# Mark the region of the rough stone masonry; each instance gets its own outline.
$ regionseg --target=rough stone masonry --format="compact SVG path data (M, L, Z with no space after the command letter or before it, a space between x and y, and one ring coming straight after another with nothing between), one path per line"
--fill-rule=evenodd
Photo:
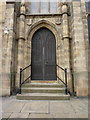
M30 2L16 2L12 0L13 1L6 1L0 2L0 25L2 26L0 30L0 39L2 42L2 47L1 45L2 51L0 48L0 58L2 54L2 57L0 63L2 66L2 95L4 96L11 95L16 93L19 87L19 84L20 68L23 68L29 65L32 61L31 54L32 42L32 38L35 32L39 29L43 27L47 28L48 29L54 34L56 42L56 64L64 68L67 68L68 76L68 87L71 94L73 93L73 84L74 86L74 92L75 92L77 96L87 96L88 94L88 47L89 43L88 36L87 15L86 12L85 1L83 0L75 0L68 2L60 2L62 1L57 2L57 12L56 14L50 13L50 8L48 8L48 10L47 14L40 14L40 8L39 6L38 13L39 14L34 14L30 13L31 9L30 8ZM58 69L57 68L56 74L64 81L63 72ZM31 69L30 69L26 71L25 70L24 77L29 76L30 72L31 74Z

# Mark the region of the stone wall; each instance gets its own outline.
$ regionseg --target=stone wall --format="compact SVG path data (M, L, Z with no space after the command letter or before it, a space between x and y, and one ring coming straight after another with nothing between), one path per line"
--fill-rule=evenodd
M85 7L84 9L83 6L84 3L79 3L81 2L74 1L72 4L72 12L73 10L72 19L72 48L73 64L73 70L74 78L75 86L75 90L78 96L80 96L87 95L88 93L88 70L87 65L88 61L87 57L88 59L87 49L88 51L88 42L87 37L84 36L87 36L87 25L85 28L85 24L86 26L87 24L85 16ZM83 12L82 9L82 8L83 8ZM82 5L82 7L80 6Z
M2 44L3 48L2 61L3 59L2 66L3 64L2 68L3 67L2 71L3 75L2 82L2 94L5 95L10 95L12 88L11 90L12 84L11 86L12 82L12 77L13 71L12 67L13 68L14 61L13 57L14 59L14 46L13 48L14 44L14 40L15 42L14 37L15 36L14 33L13 29L14 21L14 3L8 3L6 4L5 17L4 32L3 40Z
M2 95L2 71L3 73L2 67L3 63L2 65L3 58L2 55L4 51L3 46L2 48L2 44L4 33L4 29L5 17L5 13L6 5L5 1L1 2L0 3L0 95Z
M30 64L31 64L31 42L33 34L41 27L45 27L52 31L52 32L55 36L56 40L56 60L58 65L64 68L67 68L68 76L68 83L69 89L74 95L73 86L73 82L74 84L75 91L77 96L84 96L88 94L88 54L87 56L88 50L88 39L86 13L85 6L85 2L76 1L65 3L58 2L58 14L56 15L49 14L47 15L30 15L25 12L29 10L28 6L30 5L24 3L20 3L8 2L6 5L6 11L4 6L3 10L5 14L5 16L3 20L4 21L5 19L5 23L3 22L2 23L4 30L7 30L4 32L3 41L3 59L2 57L3 63L3 85L2 83L3 91L3 95L9 95L15 93L19 87L20 68L23 68ZM57 68L57 74L63 81L64 79L64 73ZM28 77L30 73L30 69L28 69L24 74L24 78Z

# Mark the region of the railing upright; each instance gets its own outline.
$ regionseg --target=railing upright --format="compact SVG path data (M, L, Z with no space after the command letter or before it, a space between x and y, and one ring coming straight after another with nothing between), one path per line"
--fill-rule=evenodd
M67 69L65 67L65 80L66 86L65 93L68 94L67 82Z
M21 94L21 89L22 77L22 68L20 68L20 81L19 90L19 94Z
M23 84L32 76L30 76L24 80L23 81L22 83L22 75L23 71L30 67L31 65L32 64L29 65L26 67L22 69L21 67L20 70L20 75L19 88L19 93L20 95L22 91L21 90L22 84Z
M24 68L25 69L20 68L20 77L19 90L19 94L21 94L21 87L23 83L31 77L30 75L26 80L25 79L22 83L22 72L26 69L32 65L30 65ZM57 65L58 67L64 71L65 75L65 84L63 81L58 77L61 81L62 82L63 82L63 85L64 83L66 88L65 89L65 93L68 94L68 90L67 79L67 69L65 67L65 69Z
M65 69L61 67L58 65L57 66L58 68L64 71L65 78L65 82L63 81L57 76L60 81L65 85L65 93L67 96L68 92L68 88L67 77L67 69L65 67Z

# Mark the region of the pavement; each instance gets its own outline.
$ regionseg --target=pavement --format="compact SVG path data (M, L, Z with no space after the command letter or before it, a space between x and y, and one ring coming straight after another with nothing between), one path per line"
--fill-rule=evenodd
M3 97L2 100L2 111L0 111L2 114L2 118L88 118L88 98L79 98L75 97L70 99L71 100L62 100L64 101L59 100L55 101L54 99L54 101L46 100L18 100L17 101L16 96L12 96L10 97Z

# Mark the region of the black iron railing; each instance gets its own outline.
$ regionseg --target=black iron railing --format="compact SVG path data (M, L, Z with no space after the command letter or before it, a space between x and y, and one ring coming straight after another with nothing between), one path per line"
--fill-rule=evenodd
M68 90L67 77L67 69L65 67L65 69L61 67L58 65L56 65L58 68L64 72L65 79L65 83L60 77L57 76L57 77L65 86L65 94L68 94Z
M24 83L31 77L31 75L24 80L22 82L22 75L25 70L30 67L31 67L31 64L26 67L22 69L21 67L20 70L20 77L19 90L19 94L21 94L21 88Z
M61 78L60 80L60 77L57 76L57 77L65 86L65 94L68 94L68 90L67 79L67 69L65 67L65 69L61 67L59 65L55 65L64 72L65 80L64 82ZM30 65L28 65L28 66L22 69L21 67L20 70L20 82L19 89L19 93L20 95L22 91L21 90L22 85L30 78L31 78L31 75L24 80L22 82L22 75L25 70L30 67L32 66Z

